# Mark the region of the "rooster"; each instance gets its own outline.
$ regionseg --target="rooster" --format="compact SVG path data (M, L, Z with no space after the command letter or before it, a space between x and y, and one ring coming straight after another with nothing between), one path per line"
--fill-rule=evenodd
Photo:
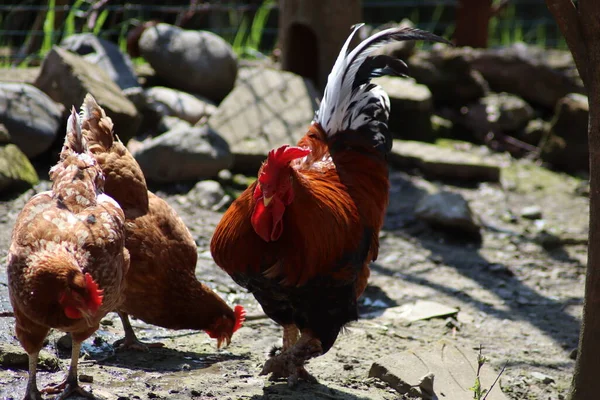
M261 375L272 374L271 379L287 378L290 385L295 385L299 379L316 382L315 378L306 371L305 364L309 359L326 353L333 345L342 327L351 321L358 319L357 300L364 290L370 273L369 262L377 258L379 243L378 239L388 201L389 184L386 157L393 144L387 125L390 109L389 98L382 88L370 82L371 78L386 75L404 76L408 69L402 61L383 55L370 55L378 46L394 40L423 40L447 42L436 35L412 28L394 28L382 31L363 41L352 52L348 50L352 38L361 25L354 28L343 46L330 74L321 104L307 133L295 146L285 145L270 151L258 174L258 179L240 195L225 213L215 230L211 243L211 252L216 263L239 284L251 292L269 317L283 327L283 346L279 354L272 354L263 367Z
M197 258L197 247L192 235L176 212L163 200L148 190L140 166L127 149L114 133L112 121L90 94L85 97L82 109L82 129L90 150L106 176L105 190L123 207L126 218L126 246L131 256L131 266L126 277L125 301L118 310L125 332L125 338L116 342L116 346L146 351L150 347L161 347L162 343L143 343L137 339L129 320L129 314L148 323L171 329L188 329L203 330L212 338L217 339L217 347L230 343L233 333L241 327L245 317L243 306L236 306L233 310L210 288L197 280L195 273Z
M36 364L45 338L51 328L71 333L73 340L71 364L65 382L43 390L49 393L57 393L64 389L61 399L73 393L91 396L78 385L77 368L81 343L97 330L102 317L120 305L125 277L129 264L129 256L125 247L125 216L119 205L103 192L104 177L100 168L87 150L75 109L68 120L66 136L59 163L50 170L51 191L40 193L31 198L20 213L13 230L7 269L10 299L16 320L16 335L29 357L29 375L25 399L42 399L36 383Z

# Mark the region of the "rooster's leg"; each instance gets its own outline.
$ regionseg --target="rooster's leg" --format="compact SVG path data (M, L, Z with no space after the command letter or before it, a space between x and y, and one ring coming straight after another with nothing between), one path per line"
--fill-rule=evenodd
M66 380L57 385L49 386L41 391L45 393L52 394L62 393L56 398L59 400L65 399L74 394L84 397L90 398L94 398L94 396L79 386L77 372L79 355L81 347L81 342L73 340L71 362Z
M151 348L157 348L165 346L163 343L146 343L142 342L137 338L133 328L130 323L129 318L127 313L123 312L118 312L125 332L125 338L116 341L113 345L116 348L123 349L121 350L129 349L147 352Z
M23 400L42 400L42 396L37 387L36 375L37 371L37 364L39 352L35 352L28 355L29 359L29 374L28 379L25 396Z
M298 340L299 336L299 331L295 324L290 324L288 325L283 325L283 345L282 352L287 350L287 349L292 347Z
M310 331L307 330L302 332L300 339L291 347L285 351L267 360L260 375L272 374L270 379L274 380L282 378L287 378L289 386L295 386L300 379L313 383L317 383L317 379L307 372L304 366L307 361L322 354L322 348L320 340L313 337Z

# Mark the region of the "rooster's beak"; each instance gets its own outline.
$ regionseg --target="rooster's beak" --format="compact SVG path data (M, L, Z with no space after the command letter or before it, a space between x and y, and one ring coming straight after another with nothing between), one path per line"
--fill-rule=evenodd
M273 197L274 196L269 197L265 197L267 196L263 197L263 202L265 207L267 207L271 201Z

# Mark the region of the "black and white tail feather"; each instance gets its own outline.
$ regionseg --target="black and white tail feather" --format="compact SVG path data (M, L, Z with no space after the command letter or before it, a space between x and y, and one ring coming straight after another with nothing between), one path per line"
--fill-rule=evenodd
M358 24L353 27L348 38L344 44L328 78L323 98L314 120L322 127L327 136L331 137L337 133L349 130L363 132L372 136L373 146L379 150L387 152L391 149L392 141L387 126L390 110L390 103L387 93L379 86L370 82L372 78L388 75L397 76L406 76L408 69L404 61L385 55L370 55L379 47L389 42L411 40L424 40L451 44L447 40L428 32L412 28L391 28L380 32L362 41L352 52L348 52L348 48L355 34L363 24Z

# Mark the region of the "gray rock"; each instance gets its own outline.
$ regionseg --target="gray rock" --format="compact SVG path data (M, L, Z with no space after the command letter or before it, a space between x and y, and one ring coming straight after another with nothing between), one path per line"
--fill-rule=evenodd
M145 90L147 106L152 108L159 114L165 116L174 116L186 121L193 125L199 121L202 117L209 117L215 112L217 108L215 104L209 100L204 98L173 89L164 87L153 87Z
M409 75L418 82L427 86L431 90L435 104L454 106L458 104L463 104L475 101L489 92L489 88L487 83L480 74L471 67L469 54L465 50L458 48L451 48L441 45L437 45L430 51L418 51L406 61L409 68Z
M28 188L38 183L39 179L37 174L34 168L31 164L29 160L17 146L13 144L0 145L0 193L8 190Z
M225 191L219 182L212 180L205 180L197 183L188 195L202 208L209 209L216 211L222 208L231 201L231 197L225 193Z
M482 139L488 132L499 133L512 133L525 128L530 120L534 118L534 109L522 99L514 95L506 93L490 93L476 102L464 107L459 111L456 111L450 118L455 124L459 124L474 133L475 137Z
M389 355L373 363L369 372L369 377L375 377L385 382L400 393L428 400L439 399L466 400L473 399L473 393L470 389L475 381L477 366L477 354L472 350L459 347L447 341L443 340L427 347L413 347L403 352ZM484 365L480 372L480 380L483 388L488 389L496 379L497 373L488 365ZM489 400L508 400L501 390L500 385L496 384L493 389L485 397Z
M61 41L60 47L80 55L87 61L102 68L115 83L124 91L135 91L140 92L141 88L134 70L132 61L127 54L122 53L118 46L114 43L96 36L90 33L70 35Z
M531 120L522 131L518 132L517 138L524 142L535 146L539 145L541 140L549 133L551 125L547 122L539 118Z
M16 144L29 157L34 157L46 151L54 141L61 123L61 118L63 111L62 107L37 88L31 85L23 83L6 83L0 82L0 120L10 135L11 141Z
M188 122L177 117L167 115L162 117L159 122L157 129L158 133L160 134L164 133L173 129L177 129L190 128L192 125Z
M537 380L540 381L545 384L550 384L555 382L555 379L552 377L548 375L536 371L532 371L534 372L531 372L531 376Z
M6 144L11 142L11 139L10 134L8 131L8 130L4 124L0 123L0 144Z
M521 217L528 219L534 220L541 219L542 217L542 211L540 207L538 206L534 205L532 206L528 206L523 208L520 213Z
M6 343L0 344L0 367L7 369L13 369L28 370L28 355L21 347ZM46 351L40 351L37 365L40 370L55 372L60 370L61 363L59 359Z
M381 318L394 320L398 319L410 322L414 322L420 320L426 320L434 318L443 318L451 316L456 316L459 310L457 308L448 306L448 305L432 301L424 300L419 300L413 303L405 304L401 306L388 308L381 314Z
M389 123L389 128L395 137L425 141L432 141L435 139L431 122L431 117L433 109L433 104L431 92L425 85L418 84L412 79L385 76L380 78L373 79L373 83L379 84L386 92L390 99L390 105L391 109Z
M589 167L589 157L587 127L589 109L587 97L583 95L574 93L566 96L560 100L557 104L554 118L551 122L550 131L543 140L540 145L542 159L550 163L554 166L565 171L573 173L583 171L587 171Z
M227 142L206 125L201 127L187 127L176 128L150 140L144 142L133 154L140 165L147 180L162 183L169 183L182 181L199 180L215 177L220 170L229 168L233 161Z
M463 151L452 147L436 145L414 141L394 140L392 151L387 158L391 164L401 168L419 168L428 179L446 179L464 181L487 181L498 182L500 178L500 167L489 160L471 151ZM454 141L456 144L465 142Z
M159 23L144 30L139 40L139 48L142 55L150 64L159 76L171 86L189 92L199 94L217 102L221 101L233 88L237 72L237 61L231 46L222 38L210 32L185 30L178 27L163 23Z
M444 191L433 194L425 195L417 204L415 208L415 213L417 217L425 221L433 226L437 226L445 228L450 228L461 231L467 234L479 234L480 227L467 201L461 194L451 192Z
M296 143L306 132L317 108L316 98L321 97L309 80L289 72L265 68L249 68L245 77L238 80L235 88L219 106L216 113L209 119L208 124L228 142L235 157L235 169L255 174L270 149L283 145Z
M575 66L571 55L568 51L550 50L522 43L516 43L511 46L494 49L475 50L471 49L461 51L469 52L472 67L481 73L492 89L497 92L506 92L516 94L532 104L539 105L549 108L554 108L558 101L569 93L584 93L584 87L577 74Z
M55 101L65 106L65 110L70 110L72 106L79 106L88 92L92 94L99 104L113 121L115 125L114 129L124 143L136 134L140 121L140 117L135 106L124 94L119 87L112 81L103 68L90 63L80 56L55 46L48 54L42 65L42 71L34 84L46 93Z
M41 68L38 66L34 67L30 67L22 68L20 67L0 68L0 81L5 82L9 82L24 83L33 84L37 78L40 72Z

